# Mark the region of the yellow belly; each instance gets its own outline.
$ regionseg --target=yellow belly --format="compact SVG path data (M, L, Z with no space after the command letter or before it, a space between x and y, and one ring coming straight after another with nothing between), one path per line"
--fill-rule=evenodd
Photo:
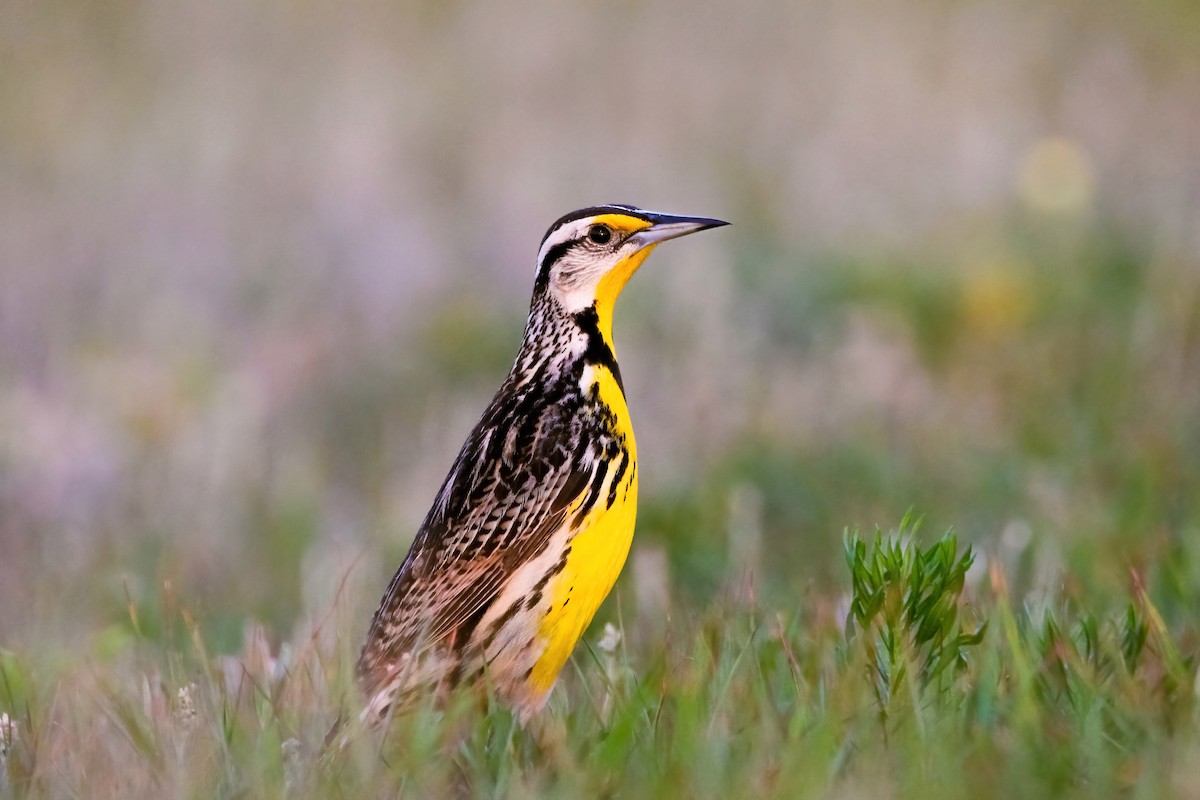
M570 550L565 567L547 587L551 605L539 625L539 632L545 644L545 649L529 676L530 688L536 692L548 692L571 653L618 577L628 554L635 526L637 495L636 446L623 394L608 370L596 367L595 378L600 385L600 395L617 415L617 432L624 433L630 461L610 507L604 501L598 502L580 524L569 544ZM610 475L602 488L602 497L606 497L615 475Z

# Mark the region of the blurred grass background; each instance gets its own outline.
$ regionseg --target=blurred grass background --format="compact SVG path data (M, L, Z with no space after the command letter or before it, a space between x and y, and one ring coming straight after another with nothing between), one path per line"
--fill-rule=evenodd
M356 643L464 437L507 370L520 339L538 239L551 220L573 208L610 201L729 219L735 227L659 251L622 298L616 334L640 445L643 502L632 560L605 615L645 626L745 585L784 609L801 593L846 585L839 563L843 526L890 525L913 506L1011 568L1015 592L1061 590L1064 565L1097 597L1126 588L1130 566L1145 571L1163 613L1194 620L1200 577L1200 13L1193 2L862 1L647 3L159 3L8 0L0 13L0 644L100 654L127 635L131 602L144 636L183 636L168 623L181 604L197 614L213 652L237 652L249 618L283 639L340 601L337 633Z

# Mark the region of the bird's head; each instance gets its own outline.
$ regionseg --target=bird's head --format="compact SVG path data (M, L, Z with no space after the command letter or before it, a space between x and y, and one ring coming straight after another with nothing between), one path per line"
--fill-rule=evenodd
M548 229L539 251L535 294L544 293L569 314L576 314L594 306L601 319L611 325L612 308L621 290L652 249L661 242L706 229L729 224L717 219L673 215L647 211L627 205L612 204L579 210L563 216Z

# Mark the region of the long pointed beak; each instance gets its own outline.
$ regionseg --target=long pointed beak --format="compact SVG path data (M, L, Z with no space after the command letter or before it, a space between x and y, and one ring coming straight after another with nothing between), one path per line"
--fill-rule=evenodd
M638 231L629 237L629 241L637 244L639 250L652 245L707 229L728 225L730 223L717 219L656 213L647 216L651 221L651 226Z

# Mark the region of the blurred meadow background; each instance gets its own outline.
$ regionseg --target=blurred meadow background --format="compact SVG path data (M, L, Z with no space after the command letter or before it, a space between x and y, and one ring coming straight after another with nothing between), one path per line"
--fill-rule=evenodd
M315 640L344 661L352 657L376 604L465 436L509 367L524 324L538 240L551 221L573 208L609 201L730 220L734 226L660 249L625 291L615 335L640 444L642 500L633 554L598 623L615 622L644 650L726 603L805 613L837 630L845 619L844 527L894 527L910 507L925 515L927 535L951 528L977 551L967 587L1005 585L1016 603L1119 609L1142 583L1187 660L1200 644L1200 5L1183 0L1134 3L971 0L539 4L527 2L159 3L7 0L0 8L0 650L30 686L0 694L0 708L34 727L55 710L159 682L169 701L192 674L174 651L194 647L212 658L281 658Z

